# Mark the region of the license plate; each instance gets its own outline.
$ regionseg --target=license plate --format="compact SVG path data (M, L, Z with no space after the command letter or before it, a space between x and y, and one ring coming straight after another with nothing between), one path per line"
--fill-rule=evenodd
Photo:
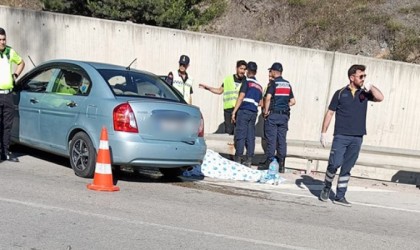
M186 120L182 121L178 120L172 120L168 119L166 120L162 120L161 119L159 128L160 126L161 131L166 132L188 133L194 133L198 130L198 126L196 129L196 125L193 120Z
M182 122L170 120L164 120L160 122L160 126L163 131L170 132L179 132L183 131L184 127Z

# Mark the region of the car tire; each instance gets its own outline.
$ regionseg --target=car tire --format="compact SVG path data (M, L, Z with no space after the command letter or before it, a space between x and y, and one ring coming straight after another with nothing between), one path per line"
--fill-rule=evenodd
M72 139L70 145L70 163L73 170L76 175L80 177L87 178L92 178L94 174L96 163L96 151L94 147L92 142L87 134L83 132L78 132Z
M162 173L164 177L171 178L177 177L181 175L182 173L182 168L161 168L159 169L161 173Z

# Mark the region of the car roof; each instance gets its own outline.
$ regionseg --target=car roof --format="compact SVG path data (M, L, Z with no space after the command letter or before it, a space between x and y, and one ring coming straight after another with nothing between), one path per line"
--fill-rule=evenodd
M42 64L59 63L69 63L78 65L82 67L88 65L89 65L98 70L108 69L109 70L128 70L127 67L129 65L125 66L117 65L113 64L97 62L87 61L78 60L64 59L56 59L54 60L46 61L46 62ZM154 75L156 75L150 72L132 68L130 68L130 71L133 71L145 74Z

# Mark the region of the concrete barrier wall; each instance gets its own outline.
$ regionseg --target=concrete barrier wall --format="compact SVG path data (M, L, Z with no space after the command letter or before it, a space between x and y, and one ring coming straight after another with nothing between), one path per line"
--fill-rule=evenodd
M323 115L334 92L348 83L347 70L352 64L359 63L367 65L368 81L372 82L382 90L385 96L384 102L370 104L368 115L368 135L364 140L364 145L416 150L420 149L420 117L417 109L420 105L420 100L417 96L420 91L420 65L416 65L337 53L281 45L241 39L154 27L143 25L52 13L31 11L0 6L0 26L6 29L9 44L17 50L27 63L26 71L33 68L27 56L30 55L36 64L51 59L64 58L88 60L127 65L136 57L138 61L131 67L146 70L159 74L165 74L176 69L180 54L188 54L192 60L188 72L195 80L193 103L201 108L205 121L206 133L213 133L223 124L222 97L198 88L198 83L202 82L218 87L225 75L234 74L236 61L240 59L256 61L259 67L258 78L264 87L268 80L268 68L275 61L280 61L284 67L284 77L292 83L297 101L297 105L293 107L288 136L291 140L318 141ZM334 124L330 125L329 134L332 134ZM261 133L261 120L258 125Z

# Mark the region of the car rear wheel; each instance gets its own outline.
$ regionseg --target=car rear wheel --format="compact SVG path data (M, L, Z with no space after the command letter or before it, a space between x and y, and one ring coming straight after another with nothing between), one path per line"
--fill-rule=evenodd
M165 176L163 177L167 177L171 178L180 176L182 173L182 168L159 168L160 172Z
M82 132L78 132L71 141L70 146L70 164L76 175L85 178L92 178L94 174L96 162L96 151L89 137L86 133Z

